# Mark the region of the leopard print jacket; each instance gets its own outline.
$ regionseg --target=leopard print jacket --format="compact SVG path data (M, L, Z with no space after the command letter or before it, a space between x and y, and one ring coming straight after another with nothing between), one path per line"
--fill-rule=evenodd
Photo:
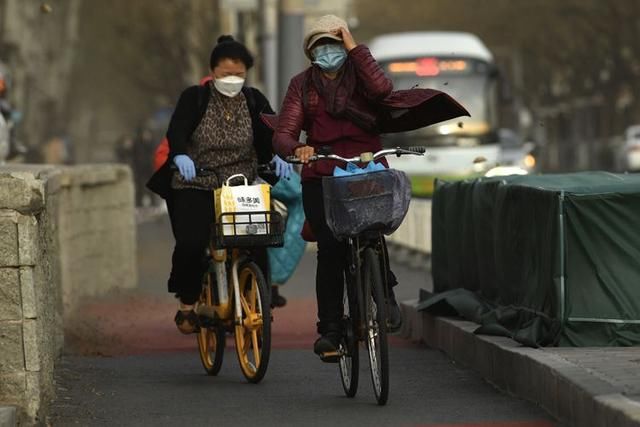
M172 181L172 188L177 189L190 188L204 190L219 188L228 177L235 174L244 174L250 183L256 178L257 156L253 145L252 122L245 96L242 92L233 98L227 97L219 93L212 84L209 84L211 95L205 114L192 135L190 143L187 148L187 154L194 162L197 168L202 168L215 171L195 178L188 182L183 179L179 172L175 172Z

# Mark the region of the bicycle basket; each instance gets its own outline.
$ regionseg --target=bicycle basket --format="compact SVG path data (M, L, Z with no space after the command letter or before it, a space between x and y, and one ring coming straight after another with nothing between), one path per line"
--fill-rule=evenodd
M281 215L275 211L256 211L254 212L236 212L222 213L214 226L215 228L213 235L214 243L216 248L239 248L272 246L279 247L283 245L284 222Z
M339 177L323 177L322 181L325 212L327 224L337 238L354 236L369 230L376 230L389 235L398 228L407 213L411 196L411 186L408 178L404 172L392 169Z

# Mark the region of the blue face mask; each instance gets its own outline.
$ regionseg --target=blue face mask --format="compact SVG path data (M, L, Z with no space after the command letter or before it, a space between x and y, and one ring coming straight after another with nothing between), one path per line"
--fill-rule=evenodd
M326 45L318 46L312 50L313 56L316 59L312 62L319 66L324 71L331 72L335 72L339 70L347 59L347 53L342 45L332 44L328 44Z

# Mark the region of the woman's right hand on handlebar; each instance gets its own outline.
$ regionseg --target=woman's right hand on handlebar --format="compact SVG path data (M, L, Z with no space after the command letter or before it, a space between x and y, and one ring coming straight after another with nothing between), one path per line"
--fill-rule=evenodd
M314 147L306 145L302 146L295 149L294 154L299 160L302 163L306 164L309 160L315 153Z

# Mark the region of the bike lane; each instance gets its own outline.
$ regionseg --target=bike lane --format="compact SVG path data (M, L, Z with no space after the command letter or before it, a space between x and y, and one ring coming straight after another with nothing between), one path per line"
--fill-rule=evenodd
M499 392L473 372L453 362L440 352L396 337L391 337L390 367L391 383L389 404L382 408L375 404L366 358L362 353L359 393L353 400L344 396L338 375L337 365L321 363L311 350L315 339L314 254L308 251L294 277L280 291L289 301L286 307L274 310L272 355L266 377L259 385L246 384L236 359L232 338L228 338L223 368L217 377L208 377L200 365L194 336L182 336L172 323L177 303L164 290L171 248L171 237L166 219L161 218L139 225L139 288L131 292L116 293L85 302L79 311L68 319L66 340L68 353L58 365L56 374L58 391L49 421L52 425L171 425L187 423L191 425L323 425L368 426L545 427L557 425L544 411L532 404ZM394 269L401 283L397 292L399 299L415 298L418 288L428 286L426 272L396 265Z

